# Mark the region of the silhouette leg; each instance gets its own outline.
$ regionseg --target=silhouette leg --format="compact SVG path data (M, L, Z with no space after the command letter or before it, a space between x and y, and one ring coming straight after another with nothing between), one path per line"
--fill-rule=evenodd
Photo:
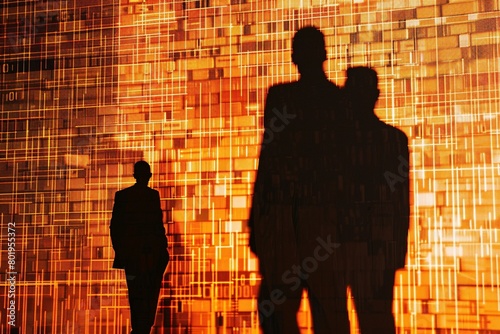
M288 285L278 286L270 290L264 278L261 283L258 301L258 306L259 320L263 334L299 334L300 332L297 322L297 315L300 305L302 293L302 287L293 292Z
M310 274L307 280L308 295L314 331L315 334L349 334L350 325L347 307L347 292L348 280L345 261L350 252L344 244L332 250L334 251L326 258L322 258L323 261L319 262L316 270ZM321 254L319 255L324 255L329 253Z
M157 272L152 274L151 275L151 286L149 298L149 304L148 313L149 317L147 322L151 324L151 328L154 325L155 321L160 291L163 278L163 272Z
M388 270L384 272L384 279L382 285L375 286L371 280L368 272L361 272L357 274L351 287L355 303L359 324L361 334L395 334L395 320L392 312L394 279L395 271Z
M141 272L134 277L128 276L127 281L132 327L133 329L132 334L149 334L152 326L154 325L160 289L163 276L158 273L152 272Z
M324 298L316 299L314 295L309 295L314 332L316 334L329 334L333 333L338 334L349 334L350 326L348 315L346 298Z

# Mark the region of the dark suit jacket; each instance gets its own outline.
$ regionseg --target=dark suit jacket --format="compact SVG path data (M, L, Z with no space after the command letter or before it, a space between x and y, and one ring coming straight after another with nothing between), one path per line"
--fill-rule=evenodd
M409 200L409 153L407 136L400 130L382 122L374 115L362 118L356 118L338 131L343 138L339 141L344 143L336 148L341 161L339 173L343 180L343 186L339 193L338 208L338 231L340 243L349 242L366 243L369 250L373 255L383 252L386 270L404 268L407 249L407 238L409 226L410 205Z
M151 270L157 266L166 265L168 261L167 240L162 220L162 213L159 192L148 187L136 184L123 190L116 192L110 227L111 240L115 251L115 258L112 268L125 269L129 272L136 272L142 270Z
M301 255L310 256L318 243L315 239L319 236L325 237L334 233L332 221L326 217L329 213L325 209L332 200L335 180L331 176L334 170L331 147L332 125L338 115L338 87L326 79L313 83L307 83L300 81L272 86L268 91L264 114L264 131L249 221L251 250L257 255L260 261L261 270L271 284L283 284L282 274L296 264L301 263Z

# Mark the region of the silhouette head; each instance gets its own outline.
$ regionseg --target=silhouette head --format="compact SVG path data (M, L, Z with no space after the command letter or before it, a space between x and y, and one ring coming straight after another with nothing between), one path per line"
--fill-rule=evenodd
M143 185L147 185L148 182L152 175L150 165L145 161L139 161L134 164L134 171L133 175L136 180L137 183Z
M378 76L376 71L369 67L364 67L359 67L347 68L347 79L345 85L345 89L352 106L357 110L363 110L372 111L379 96L380 92L378 88Z
M293 37L292 46L292 62L297 65L299 71L302 75L314 73L319 71L323 72L323 62L327 59L324 34L317 28L313 26L307 26L298 30Z

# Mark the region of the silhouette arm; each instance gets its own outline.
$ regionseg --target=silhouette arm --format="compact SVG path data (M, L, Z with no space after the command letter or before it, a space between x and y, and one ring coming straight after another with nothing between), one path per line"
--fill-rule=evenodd
M263 120L263 129L260 154L259 159L258 168L253 190L252 205L248 222L248 226L250 230L250 236L249 245L252 252L257 254L256 238L255 231L259 219L266 210L265 192L266 184L268 184L270 176L270 172L269 168L270 164L270 155L272 138L270 132L272 133L272 129L270 124L272 117L272 113L275 108L279 107L279 98L275 86L269 88L266 99Z
M409 158L408 140L405 134L403 135L400 141L401 148L399 154L399 160L400 162L398 170L404 180L395 188L396 190L394 195L399 204L398 211L398 215L395 226L394 235L396 242L396 261L395 265L397 269L404 268L407 251L407 243L410 219L410 194L409 187L410 183L409 176L410 156Z
M113 248L117 254L121 254L125 247L123 238L124 218L124 208L125 204L122 199L119 192L115 193L115 197L111 220L110 225L110 234Z
M157 222L158 236L163 237L165 237L165 249L168 245L168 241L167 241L165 228L163 224L163 214L161 206L160 196L158 191L155 191L154 202L153 208L154 207L155 208L154 217L154 221Z

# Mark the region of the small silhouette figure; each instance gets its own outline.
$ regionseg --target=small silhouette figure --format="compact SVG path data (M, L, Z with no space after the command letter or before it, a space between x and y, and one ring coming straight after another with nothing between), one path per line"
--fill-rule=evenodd
M339 296L345 295L347 285L351 288L360 328L362 334L374 333L395 334L395 324L392 312L393 290L396 270L404 268L407 249L407 238L409 226L409 153L407 136L401 131L379 120L373 111L379 96L377 72L367 67L356 67L347 69L347 79L343 92L346 99L346 120L340 128L341 145L336 148L337 156L343 162L339 172L343 181L343 187L339 191L338 234L342 247L338 254L336 282ZM343 328L337 333L350 333Z
M333 223L336 184L334 160L330 141L334 140L333 123L339 115L340 89L328 80L323 69L323 63L327 59L323 32L310 25L297 31L292 41L292 59L300 74L298 81L273 86L269 88L264 111L264 132L249 221L250 235L250 248L258 257L262 279L258 300L258 310L261 328L265 334L273 333L298 334L297 314L303 291L307 291L312 312L313 324L316 333L333 333L336 321L335 301L333 282L333 253L337 247L335 227Z
M132 334L149 334L154 324L158 301L163 276L169 260L169 254L167 248L168 244L162 220L162 213L159 192L148 187L148 182L152 175L149 164L144 161L137 161L134 166L134 176L136 184L120 191L116 192L110 227L111 238L115 254L113 268L125 270L131 314Z

